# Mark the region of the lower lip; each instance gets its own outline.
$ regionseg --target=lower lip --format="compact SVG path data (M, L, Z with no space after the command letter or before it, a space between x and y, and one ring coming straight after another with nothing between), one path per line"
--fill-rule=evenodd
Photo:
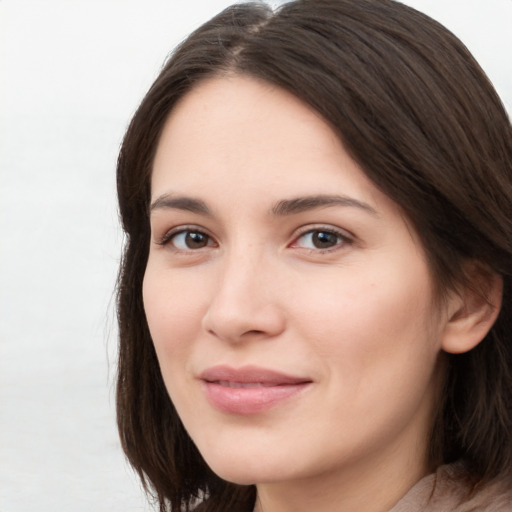
M209 402L217 409L223 412L232 414L247 415L255 414L263 412L276 406L306 389L310 383L305 383L244 388L232 388L224 386L214 382L204 382L205 391Z

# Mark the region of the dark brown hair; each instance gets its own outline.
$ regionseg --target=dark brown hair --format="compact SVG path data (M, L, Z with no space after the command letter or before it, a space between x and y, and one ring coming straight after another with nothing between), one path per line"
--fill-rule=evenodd
M150 228L148 214L152 162L162 127L177 101L201 81L209 77L238 74L255 77L285 89L316 109L334 128L345 147L377 186L403 208L422 239L435 280L442 291L464 282L464 262L477 261L504 279L503 305L498 318L485 340L468 353L448 356L446 384L431 441L431 463L448 463L462 458L475 478L486 481L512 472L512 131L508 115L485 75L463 44L441 25L413 9L391 0L301 0L284 5L275 12L260 4L233 5L198 29L176 49L139 107L127 131L119 157L117 178L120 212L126 239L118 286L118 314L120 330L120 347L117 392L118 425L124 452L148 489L153 489L161 510L191 510L196 500L208 495L200 510L215 511L251 511L256 490L223 481L209 469L183 427L164 386L145 317L142 298L142 283L148 256Z

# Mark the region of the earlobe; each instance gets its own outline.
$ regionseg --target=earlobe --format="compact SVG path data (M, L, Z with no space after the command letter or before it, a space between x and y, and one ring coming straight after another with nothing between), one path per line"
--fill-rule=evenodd
M498 316L501 307L503 287L503 280L499 275L477 263L472 263L468 269L468 283L450 297L449 302L448 320L443 334L442 345L443 350L449 353L463 353L472 349L480 343L492 327Z

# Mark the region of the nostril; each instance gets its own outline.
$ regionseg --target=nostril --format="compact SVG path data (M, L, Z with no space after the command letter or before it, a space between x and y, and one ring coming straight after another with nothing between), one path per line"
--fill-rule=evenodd
M285 329L285 319L280 309L274 306L268 306L260 307L247 301L243 303L233 304L233 301L222 303L222 297L217 297L216 302L209 307L202 320L203 332L207 332L209 336L227 341L237 342L269 338L274 338Z

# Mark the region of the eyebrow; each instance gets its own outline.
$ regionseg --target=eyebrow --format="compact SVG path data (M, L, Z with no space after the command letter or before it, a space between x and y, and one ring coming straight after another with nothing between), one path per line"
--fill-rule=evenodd
M378 216L377 212L373 207L366 203L351 197L340 195L321 195L306 196L283 200L278 202L271 208L270 213L275 216L286 216L296 214L310 210L319 208L337 206L358 208L373 215ZM204 201L190 197L184 196L175 196L168 194L163 194L150 204L150 212L160 209L174 209L183 210L211 217L212 213Z
M201 200L189 197L181 196L175 196L167 194L163 194L150 204L150 212L160 209L175 209L189 211L191 212L208 216L212 216L211 212L205 202Z
M370 205L357 199L342 195L315 195L309 196L301 197L279 201L271 210L272 214L278 216L284 216L291 215L318 208L336 206L351 207L360 209L375 216L378 216L377 211Z

